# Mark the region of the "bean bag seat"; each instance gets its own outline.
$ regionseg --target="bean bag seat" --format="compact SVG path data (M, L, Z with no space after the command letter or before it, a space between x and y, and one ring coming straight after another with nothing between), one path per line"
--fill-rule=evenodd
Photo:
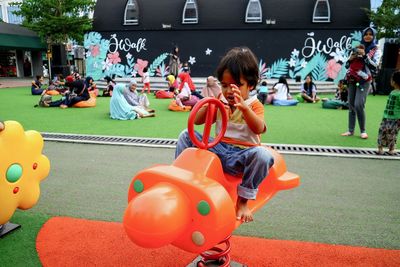
M99 93L99 89L95 88L97 89L90 90L89 93L95 95L93 96L97 97Z
M73 105L73 107L81 108L94 107L96 106L96 97L91 91L90 96L90 98L89 99L85 101L81 101Z
M300 93L296 95L296 99L301 103L305 102L304 101L303 97L302 97L301 93Z
M51 96L55 95L59 95L60 93L56 90L46 90L46 94L49 95L53 95Z
M190 111L192 107L190 106L186 106L182 107L177 104L175 100L172 100L169 105L168 108L169 110L174 111L185 112Z
M185 101L182 101L182 102L185 106L189 106L193 107L199 100L199 98L197 96L191 95L190 99Z
M174 93L172 92L160 90L156 92L155 97L158 99L169 99L174 97Z
M289 100L274 100L273 103L274 106L294 106L298 104L300 102L296 99L293 99Z
M322 108L329 109L348 109L348 103L344 102L340 100L332 99L323 101L322 102Z

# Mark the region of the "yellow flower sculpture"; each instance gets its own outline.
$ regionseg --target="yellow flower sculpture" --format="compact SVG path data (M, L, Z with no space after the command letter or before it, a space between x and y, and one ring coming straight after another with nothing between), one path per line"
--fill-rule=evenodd
M25 210L34 206L38 201L40 194L40 181L46 178L50 170L50 163L47 157L41 154L44 142L41 135L36 131L24 131L23 127L16 121L6 121L4 130L0 132L0 225L7 223L14 213L17 208Z

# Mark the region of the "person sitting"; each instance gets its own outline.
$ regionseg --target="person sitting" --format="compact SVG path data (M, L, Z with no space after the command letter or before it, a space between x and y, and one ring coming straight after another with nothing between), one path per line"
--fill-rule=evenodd
M181 81L180 86L180 92L176 97L176 104L180 106L184 111L185 107L186 106L194 106L199 100L199 98L195 95L193 95L192 87L190 86L194 86L190 77L187 73L183 72L179 74L179 77Z
M33 82L32 80L31 90L31 94L34 95L41 95L43 93L44 89L42 87L43 81L43 77L40 75L36 75L36 78Z
M112 96L113 91L114 87L116 84L114 80L109 76L104 77L104 79L105 79L107 83L106 87L107 86L103 91L103 92L102 96L104 97L108 97Z
M217 98L221 93L222 92L220 87L218 84L217 79L213 76L209 76L208 78L207 76L206 84L203 88L201 93L203 97L208 97Z
M131 120L148 117L155 117L154 113L150 113L144 110L140 111L128 103L123 94L125 88L125 84L117 83L110 101L110 118L118 120Z
M258 92L257 97L262 104L266 104L267 103L268 95L269 95L268 92L267 82L266 81L262 81L260 86L258 88Z
M191 93L192 95L197 97L197 99L202 99L203 97L200 93L196 91L196 88L193 82L189 72L190 69L185 69L184 67L183 71L178 76L181 82L180 83L179 91L182 91L183 84L186 83L187 83L191 91Z
M66 83L64 76L62 74L58 74L54 80L53 81L57 91L61 92L60 93L65 91L69 88L65 88L65 81Z
M322 107L328 109L347 109L349 108L348 103L348 94L347 89L346 80L340 80L335 94L335 98L333 99L323 98L322 101Z
M137 91L137 83L135 79L132 79L128 85L128 89L127 87L123 92L123 94L129 105L136 107L139 107L149 112L154 112L154 110L150 109L149 108L150 103L146 94L142 93L140 95Z
M177 78L176 80L174 75L171 74L167 76L166 79L168 83L168 87L169 87L168 91L174 93L177 89L178 91L179 85Z
M274 84L272 88L273 90L272 96L270 101L272 101L272 104L278 106L288 106L297 105L298 101L291 98L289 86L285 77L281 76L278 81L278 82ZM267 103L269 101L268 97L267 99Z
M301 91L301 96L306 102L311 103L315 103L319 101L321 99L316 96L317 90L315 83L313 83L311 75L307 75L306 78L305 82L302 84Z
M74 80L73 76L69 76L65 79L67 80L66 85L69 89L69 93L66 94L66 96L65 100L61 105L60 103L60 108L65 108L70 107L79 102L88 100L90 97L89 93L84 81L80 79L78 80Z
M90 94L91 94L97 97L99 92L99 90L97 88L95 83L94 82L92 77L88 76L85 80L85 84L89 93Z

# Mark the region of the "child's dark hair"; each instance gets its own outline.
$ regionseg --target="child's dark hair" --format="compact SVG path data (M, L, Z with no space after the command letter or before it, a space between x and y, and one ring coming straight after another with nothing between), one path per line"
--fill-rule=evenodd
M148 71L148 67L144 67L143 70L143 72L147 72Z
M226 70L230 73L237 84L240 84L240 79L242 75L249 85L254 87L258 84L259 76L258 60L253 53L248 47L235 47L228 52L222 59L218 66L216 72L218 78L221 82L224 71Z
M392 78L391 78L395 84L398 84L396 85L400 86L400 69L396 70L395 70L392 75Z
M266 81L262 81L261 85L263 86L267 86L267 82Z

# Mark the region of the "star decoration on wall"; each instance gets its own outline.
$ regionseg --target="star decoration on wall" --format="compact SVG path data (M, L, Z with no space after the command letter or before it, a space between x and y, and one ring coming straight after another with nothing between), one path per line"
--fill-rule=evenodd
M209 56L210 54L211 56L212 50L210 48L207 48L206 52L205 50L205 54Z
M188 62L192 65L196 63L196 58L191 56L190 55Z

